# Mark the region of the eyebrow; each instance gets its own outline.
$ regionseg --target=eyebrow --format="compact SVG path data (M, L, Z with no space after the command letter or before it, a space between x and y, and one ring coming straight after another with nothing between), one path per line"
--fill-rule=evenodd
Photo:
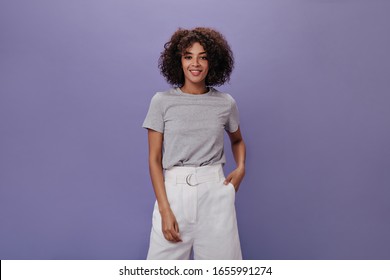
M193 53L186 51L184 54L184 55L189 54L193 54ZM207 52L206 51L204 52L199 53L199 55L202 54L206 54Z

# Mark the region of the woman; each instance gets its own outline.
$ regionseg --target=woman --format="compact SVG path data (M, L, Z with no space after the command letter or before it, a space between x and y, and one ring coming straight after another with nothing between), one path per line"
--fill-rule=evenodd
M245 174L245 146L239 127L238 111L235 100L228 94L217 91L212 86L221 85L228 81L234 64L232 51L221 33L209 28L196 28L191 30L179 29L173 34L160 56L159 65L162 74L173 87L165 92L158 92L153 97L143 127L148 128L149 154L149 170L156 197L150 243L147 259L189 259L192 249L195 259L242 259L234 203L235 195ZM237 167L225 178L222 167L226 162L223 148L224 130L228 133Z

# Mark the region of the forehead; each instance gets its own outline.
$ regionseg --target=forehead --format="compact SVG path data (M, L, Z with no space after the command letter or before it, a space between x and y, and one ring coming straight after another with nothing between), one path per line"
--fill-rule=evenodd
M195 54L200 53L204 53L206 52L202 45L198 42L196 42L194 43L185 50L186 53L191 53Z

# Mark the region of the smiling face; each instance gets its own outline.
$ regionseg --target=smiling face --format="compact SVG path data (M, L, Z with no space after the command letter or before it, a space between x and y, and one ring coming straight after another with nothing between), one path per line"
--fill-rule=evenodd
M209 64L207 58L207 54L203 47L200 43L196 42L186 50L183 54L181 59L182 67L184 74L185 79L184 86L185 87L197 88L201 87L206 88L205 81L206 77L208 73L209 68Z

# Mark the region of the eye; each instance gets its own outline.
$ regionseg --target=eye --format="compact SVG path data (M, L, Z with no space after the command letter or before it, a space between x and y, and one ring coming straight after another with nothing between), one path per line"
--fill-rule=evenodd
M200 58L203 60L207 60L208 59L207 56L204 56Z
M184 59L187 60L191 60L192 58L193 57L186 55L188 56L184 56Z

